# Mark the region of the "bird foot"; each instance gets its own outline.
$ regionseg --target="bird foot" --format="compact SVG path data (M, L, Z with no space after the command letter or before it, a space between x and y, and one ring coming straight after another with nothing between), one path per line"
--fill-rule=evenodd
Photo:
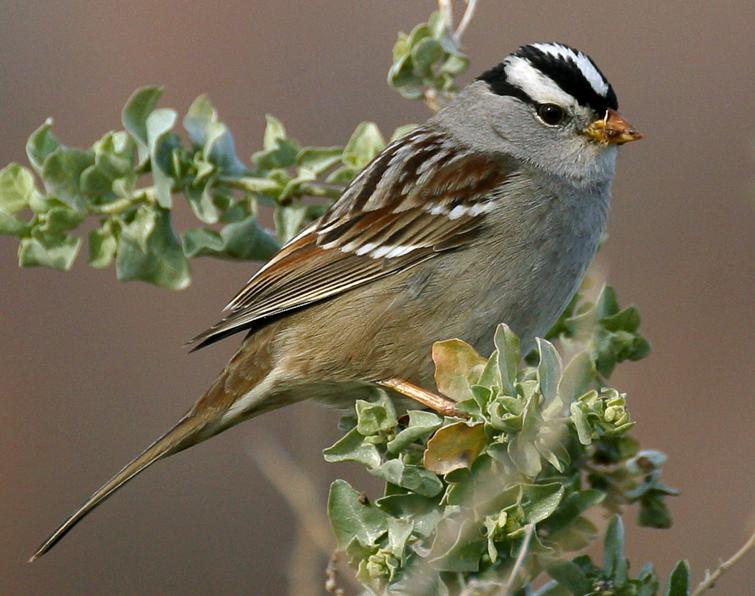
M455 402L443 396L428 391L407 381L396 378L380 381L379 384L409 398L418 402L424 406L444 416L467 418L467 416L456 408Z

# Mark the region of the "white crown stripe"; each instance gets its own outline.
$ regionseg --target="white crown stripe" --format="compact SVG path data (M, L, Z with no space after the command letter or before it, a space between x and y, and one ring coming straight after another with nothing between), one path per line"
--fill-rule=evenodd
M565 60L572 60L577 66L584 77L589 83L595 92L603 97L607 96L609 88L608 84L589 58L581 52L576 52L570 48L558 44L550 43L536 43L531 45L540 51Z
M563 105L568 105L576 102L575 98L561 89L562 88L550 78L537 69L526 59L518 56L510 56L506 61L505 71L507 80L512 84L518 87L538 103L557 103Z

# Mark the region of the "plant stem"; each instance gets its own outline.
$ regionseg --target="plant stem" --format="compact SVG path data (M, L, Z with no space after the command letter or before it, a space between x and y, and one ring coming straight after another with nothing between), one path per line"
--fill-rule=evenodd
M534 524L528 524L525 528L525 535L517 556L517 558L511 571L508 579L501 593L504 596L508 596L513 593L513 588L520 571L524 563L529 547L532 535L534 532Z
M473 17L477 6L477 0L466 0L466 8L461 20L454 34L455 42L459 45L463 36Z
M732 556L727 560L721 563L717 569L711 573L706 570L706 576L694 590L691 596L699 596L705 591L713 588L716 582L722 576L724 572L730 568L745 556L755 545L755 531L742 547Z
M114 201L101 206L91 208L92 213L100 215L111 215L121 213L131 207L141 202L153 202L155 199L155 191L154 187L145 187L134 191L131 196Z

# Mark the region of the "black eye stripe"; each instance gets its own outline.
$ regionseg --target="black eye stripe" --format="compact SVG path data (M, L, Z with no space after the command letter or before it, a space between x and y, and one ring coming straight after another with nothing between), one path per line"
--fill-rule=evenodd
M534 104L534 100L524 91L520 88L510 83L507 79L505 69L505 63L501 63L482 74L475 80L479 80L487 82L493 92L499 95L503 95L516 97L525 103Z

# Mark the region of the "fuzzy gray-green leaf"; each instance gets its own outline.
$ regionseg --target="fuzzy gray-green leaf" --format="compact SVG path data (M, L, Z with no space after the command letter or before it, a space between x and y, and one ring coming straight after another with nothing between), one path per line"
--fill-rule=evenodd
M330 487L328 502L328 516L339 548L344 549L355 537L365 546L371 545L387 531L387 516L376 507L368 502L364 496L355 490L345 480L335 480Z
M30 135L26 145L26 153L30 162L39 175L42 171L46 158L59 147L60 143L52 132L51 129L53 122L52 118L48 118L43 124Z
M374 444L364 441L365 437L358 432L357 428L354 428L345 435L330 447L323 450L324 459L328 462L333 462L350 461L360 463L370 468L374 468L379 466L381 462L380 454Z
M671 573L668 582L665 593L665 596L688 596L690 588L690 567L688 561L682 560L676 564Z
M424 496L433 497L439 494L443 488L443 484L437 476L425 468L418 466L404 463L397 459L393 459L386 462L380 466L371 470L370 473L388 482L407 489Z
M121 233L116 265L117 276L119 280L143 280L168 289L183 289L191 282L190 267L172 227L169 212L158 207L143 206L137 212L132 222L123 226Z

